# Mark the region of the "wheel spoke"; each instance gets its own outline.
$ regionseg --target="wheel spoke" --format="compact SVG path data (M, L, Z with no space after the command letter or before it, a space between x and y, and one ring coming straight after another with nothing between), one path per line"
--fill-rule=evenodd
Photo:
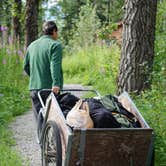
M42 151L42 160L43 166L55 165L60 166L61 166L62 159L61 156L62 151L61 146L61 142L60 137L59 130L55 122L50 121L52 122L47 123L45 127L44 133L44 137L42 141L43 146ZM58 153L59 151L59 155Z

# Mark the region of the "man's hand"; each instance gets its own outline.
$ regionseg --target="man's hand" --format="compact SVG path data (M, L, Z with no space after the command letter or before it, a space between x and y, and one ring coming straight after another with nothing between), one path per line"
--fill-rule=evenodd
M52 91L56 94L58 94L60 91L60 87L56 86L54 86L53 88L52 86Z

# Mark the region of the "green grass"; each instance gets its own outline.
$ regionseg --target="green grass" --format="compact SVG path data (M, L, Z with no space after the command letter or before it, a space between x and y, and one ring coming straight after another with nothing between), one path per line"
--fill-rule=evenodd
M11 148L15 143L12 139L12 134L10 130L6 130L8 129L8 124L13 120L15 116L19 115L28 110L30 105L29 102L29 97L27 87L27 79L24 74L22 68L23 58L17 54L17 52L13 50L14 49L8 47L7 49L1 48L0 51L0 79L1 77L0 86L0 134L0 165L3 166L20 166L22 165L20 156Z
M14 144L15 143L11 138L12 136L7 129L7 128L6 124L5 126L2 127L1 125L0 130L1 133L0 138L0 165L3 166L20 166L22 165L21 162L20 158L16 151L12 150L11 149L11 148Z
M73 53L73 55L67 56L63 59L63 67L64 73L65 83L79 83L84 85L93 86L94 88L95 89L100 90L101 93L115 93L116 89L116 80L119 64L119 60L120 50L118 46L114 45L110 47L103 46L103 47L96 45L97 46L87 47L89 48L79 50L77 53Z

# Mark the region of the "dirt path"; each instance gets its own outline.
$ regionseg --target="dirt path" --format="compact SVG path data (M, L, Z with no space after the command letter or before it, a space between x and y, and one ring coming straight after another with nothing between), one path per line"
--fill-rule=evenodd
M32 111L29 111L24 114L25 115L18 116L14 122L12 124L11 122L10 129L12 130L16 144L13 148L21 155L23 159L22 160L23 166L41 166L41 151L39 146L37 142L37 134L36 123ZM84 88L80 85L77 85L74 84L70 85L66 85L65 88L72 89L82 89Z

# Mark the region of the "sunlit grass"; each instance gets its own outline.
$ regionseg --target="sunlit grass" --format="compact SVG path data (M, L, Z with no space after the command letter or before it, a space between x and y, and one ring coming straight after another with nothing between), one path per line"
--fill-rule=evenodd
M20 166L22 165L20 156L11 148L14 144L15 143L12 139L12 135L8 129L8 124L12 121L15 116L19 115L28 110L30 106L29 103L29 99L27 82L27 78L26 78L22 68L23 64L23 55L20 50L18 51L12 48L8 47L9 48L1 48L0 51L0 84L0 165L3 166Z
M0 138L0 165L3 166L22 166L20 158L16 151L13 151L15 150L10 148L14 145L15 142L13 141L11 133L7 130L7 126L5 125L4 127L0 126L0 133L1 131Z
M63 65L65 82L68 83L79 83L85 85L92 86L96 89L102 93L115 93L116 91L116 80L118 72L119 64L119 60L120 50L118 46L114 45L110 47L104 46L100 46L96 45L88 48L79 50L77 53L73 53L73 55L67 56L63 59Z

